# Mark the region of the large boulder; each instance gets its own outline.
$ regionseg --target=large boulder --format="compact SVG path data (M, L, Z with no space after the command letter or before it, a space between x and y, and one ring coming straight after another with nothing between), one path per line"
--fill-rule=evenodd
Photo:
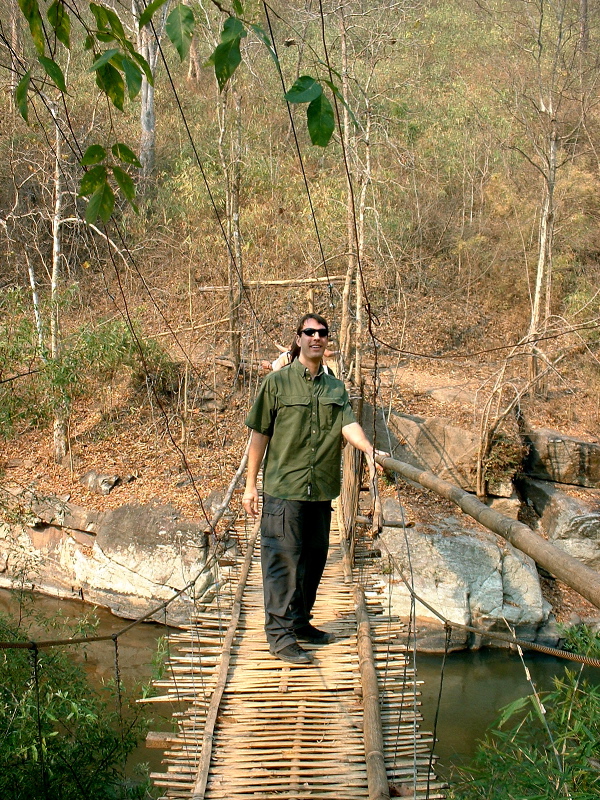
M600 488L600 444L565 435L550 429L531 429L526 427L522 432L524 442L529 446L529 452L522 469L526 475L542 480L593 488Z
M551 608L543 598L538 574L534 561L497 536L469 523L467 519L450 516L435 523L419 523L409 530L399 532L397 528L385 527L380 538L390 556L389 592L392 613L408 618L412 609L410 593L400 577L400 572L413 586L414 591L427 605L417 601L415 609L418 645L420 650L440 651L444 649L445 635L442 622L427 606L431 606L449 621L510 634L509 626L522 638L533 641L548 619ZM456 629L452 633L451 649L475 648L491 644L497 645L497 641ZM383 510L386 521L401 521L400 505L394 500L386 499Z
M524 479L518 482L521 495L526 498L540 516L540 524L549 539L566 552L596 570L600 569L600 492L588 492L586 499L568 494L564 485L530 479Z
M475 487L476 463L480 439L476 433L452 425L449 420L441 417L426 418L398 413L391 413L388 424L397 441L391 456L420 468L428 470L468 491L473 491Z
M0 525L0 586L11 588L18 580L33 589L55 596L76 597L109 609L121 617L134 619L142 616L166 601L196 577L195 586L170 604L165 615L163 611L156 618L171 625L187 624L193 606L192 597L199 599L216 580L207 563L207 547L204 522L185 519L171 506L123 506L113 511L101 512L89 511L56 499L39 501L30 500L28 524Z

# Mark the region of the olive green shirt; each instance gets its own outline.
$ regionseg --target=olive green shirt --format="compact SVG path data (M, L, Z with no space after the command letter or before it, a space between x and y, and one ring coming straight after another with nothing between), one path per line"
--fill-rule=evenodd
M322 501L334 499L340 491L342 427L356 422L344 384L321 368L313 380L309 371L296 359L288 366L267 376L260 387L259 393L246 420L246 425L257 432L270 437L263 466L263 486L265 493L280 499Z

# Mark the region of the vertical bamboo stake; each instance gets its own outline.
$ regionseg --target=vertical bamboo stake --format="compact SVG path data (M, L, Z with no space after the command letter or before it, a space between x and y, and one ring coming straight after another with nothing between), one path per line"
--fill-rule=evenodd
M370 624L366 607L364 592L362 585L357 585L354 590L354 599L357 624L357 645L363 697L363 711L364 723L363 730L369 800L389 800L390 796L384 757L384 747L377 676L371 639Z

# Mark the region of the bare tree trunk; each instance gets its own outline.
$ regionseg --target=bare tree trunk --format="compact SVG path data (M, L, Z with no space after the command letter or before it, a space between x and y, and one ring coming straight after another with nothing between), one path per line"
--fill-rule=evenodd
M142 165L141 174L142 178L148 178L155 170L156 126L155 99L154 88L148 81L144 73L142 75L140 120L141 130L139 159ZM155 77L159 51L159 45L165 26L170 3L168 2L162 7L160 19L153 26L147 25L138 32L138 50L148 63L151 73ZM132 12L135 20L138 20L145 7L139 0L132 0Z
M557 160L557 139L556 122L552 118L549 139L547 166L544 184L544 198L541 212L538 257L535 286L528 337L534 340L536 336L543 333L551 310L552 260L552 249L554 229L554 193L556 182ZM536 342L532 341L529 365L529 378L533 383L535 391L540 392L542 387L536 385L535 381L540 369L539 352ZM545 295L545 301L542 316L542 300Z
M584 54L588 52L589 44L589 25L588 4L588 0L579 0L579 47L580 53Z
M363 262L363 258L365 243L365 217L366 195L371 176L370 130L371 126L370 104L366 96L366 123L364 140L365 148L365 163L361 179L361 187L358 205L357 256L356 285L356 335L355 350L356 354L355 367L355 379L356 385L360 386L362 379L362 349L364 342L364 319L363 306L364 302L363 291L363 277L360 273L359 267Z
M188 81L195 82L199 82L201 71L201 64L198 45L198 39L197 35L194 35L190 44L188 74Z
M62 189L61 150L62 140L57 118L57 111L52 106L51 110L55 123L55 163L54 186L54 208L52 222L52 265L51 288L51 356L54 361L59 360L61 353L59 306L60 300L62 247L61 235L62 213ZM63 463L68 451L68 423L69 403L67 397L59 388L56 404L53 429L54 447L54 458L56 463Z
M11 59L10 88L10 92L11 104L14 110L14 93L19 81L18 59L21 53L20 18L20 11L18 5L17 0L10 0L10 15Z
M231 168L232 172L231 189L231 238L234 258L230 258L229 283L230 348L230 353L234 366L236 381L239 380L240 350L241 335L240 324L240 311L242 299L243 270L240 225L240 193L242 145L241 98L238 92L234 90L233 95L235 107L235 129L232 133L232 148Z
M24 248L25 257L27 262L29 279L31 288L33 309L39 348L41 358L45 360L43 333L43 324L40 309L38 287L33 264L30 259L26 248Z
M351 327L350 314L352 281L355 275L357 266L357 245L352 192L349 177L347 176L346 226L347 230L347 266L345 280L342 295L342 307L339 337L339 342L341 378L346 374L351 360ZM339 7L340 25L342 91L344 98L348 97L349 84L348 71L347 30L343 4ZM350 119L347 107L343 106L343 143L348 160L350 159L351 145L351 137Z

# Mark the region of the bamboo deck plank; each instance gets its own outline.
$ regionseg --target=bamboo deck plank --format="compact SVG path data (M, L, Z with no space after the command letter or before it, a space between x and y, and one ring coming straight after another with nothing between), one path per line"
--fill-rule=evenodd
M343 566L339 555L331 553L314 611L316 624L336 634L337 642L322 648L306 646L313 654L314 664L306 668L284 664L270 655L264 636L261 573L258 552L248 555L248 579L238 611L239 619L235 635L228 637L235 586L228 583L226 593L199 607L187 628L169 636L171 655L164 678L153 683L160 695L147 702L189 702L187 709L173 712L180 731L170 736L164 755L167 771L150 775L164 794L162 800L276 800L368 800L368 789L363 737L363 711L352 584L345 584ZM377 583L366 578L373 559L366 557L359 570L365 583L365 604L373 621L373 662L379 675L384 756L389 781L416 792L415 798L426 798L432 736L419 730L418 687L407 633L397 618L385 616ZM214 694L222 667L222 648L227 639L227 679L219 691L218 705L212 713ZM207 739L210 743L210 767L199 795L199 775ZM240 532L239 556L229 575L237 576L246 553L247 532ZM443 798L443 786L432 773L429 782L429 799ZM209 714L215 713L215 729L207 736L205 725Z

